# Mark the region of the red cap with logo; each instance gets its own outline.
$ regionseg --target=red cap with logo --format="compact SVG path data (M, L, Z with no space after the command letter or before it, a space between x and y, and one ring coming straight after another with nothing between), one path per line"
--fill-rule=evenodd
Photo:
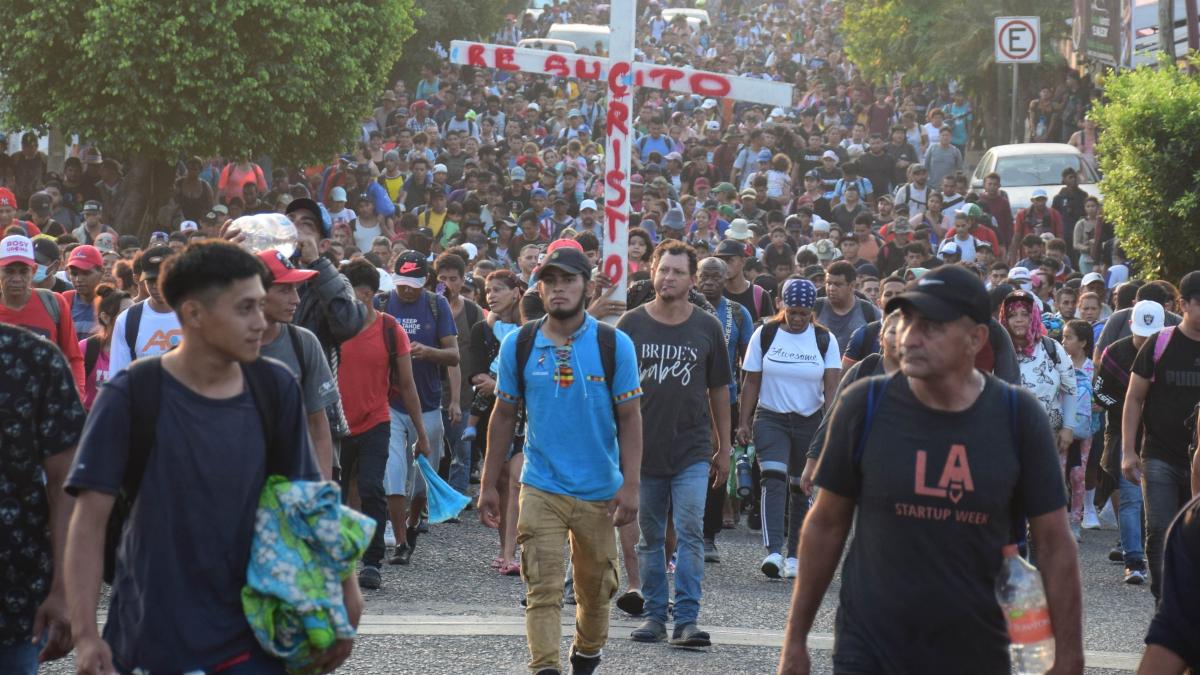
M319 273L314 270L299 270L280 252L272 249L259 252L258 256L266 266L272 278L272 282L278 284L295 284L307 281Z
M93 270L103 267L103 258L101 253L96 247L89 245L82 245L73 249L68 257L67 268L77 268L83 270Z
M17 201L12 191L7 188L0 187L0 207L6 206L14 208L17 208Z

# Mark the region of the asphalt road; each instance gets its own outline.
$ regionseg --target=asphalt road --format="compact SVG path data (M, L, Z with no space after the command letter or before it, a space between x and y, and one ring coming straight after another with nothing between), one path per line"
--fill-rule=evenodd
M384 567L384 588L365 592L367 616L352 657L340 673L523 673L527 656L522 631L519 578L499 576L487 565L497 551L496 532L485 529L469 511L464 523L439 525L421 538L411 567ZM790 582L766 579L757 569L762 556L759 534L741 526L718 538L724 561L707 565L700 624L713 630L715 646L706 652L679 651L664 645L641 645L625 639L636 621L613 608L611 635L601 671L612 673L772 673L779 656L778 646L787 611ZM1086 531L1080 552L1085 596L1085 648L1088 652L1089 674L1128 672L1135 668L1154 605L1148 586L1134 587L1122 583L1122 566L1108 562L1106 555L1117 535L1114 530ZM814 672L830 672L829 649L838 580L834 581L816 621L813 656ZM46 673L74 672L69 660L43 668ZM570 627L564 629L563 659L569 645Z

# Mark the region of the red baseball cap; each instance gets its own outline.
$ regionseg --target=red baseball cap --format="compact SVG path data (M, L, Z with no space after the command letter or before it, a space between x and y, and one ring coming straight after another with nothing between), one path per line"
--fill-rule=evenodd
M558 239L553 242L547 247L546 252L547 255L560 248L573 248L583 253L584 250L579 242L573 239Z
M0 206L8 206L13 208L17 208L17 201L12 191L7 188L0 187Z
M103 267L103 258L101 253L96 247L89 245L82 245L73 249L68 257L67 268L78 268L84 270L91 270Z
M295 284L304 282L319 274L314 270L298 270L281 252L271 249L257 253L258 256L266 266L273 282L279 284Z

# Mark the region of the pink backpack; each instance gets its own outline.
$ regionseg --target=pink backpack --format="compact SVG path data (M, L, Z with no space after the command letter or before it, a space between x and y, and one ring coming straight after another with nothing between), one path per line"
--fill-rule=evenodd
M1157 334L1154 347L1152 363L1155 367L1163 354L1170 340L1173 335L1174 327L1166 327ZM1150 382L1154 382L1155 376L1153 372Z

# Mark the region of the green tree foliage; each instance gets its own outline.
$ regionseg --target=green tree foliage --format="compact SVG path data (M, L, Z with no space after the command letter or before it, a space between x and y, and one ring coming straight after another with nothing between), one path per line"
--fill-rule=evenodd
M286 164L327 158L339 151L372 106L413 27L413 0L224 0L220 2L187 0L6 0L0 3L0 25L6 26L6 39L0 41L0 91L4 92L8 126L18 128L54 126L98 143L105 153L125 158L131 192L117 223L132 231L154 204L146 193L156 165L187 154L236 156L263 152Z
M419 66L437 63L437 56L430 50L436 42L448 48L450 41L457 39L490 41L493 34L503 26L505 15L511 13L520 18L524 8L529 6L528 0L418 0L417 7L420 13L415 20L415 33L406 45L408 57L397 65L398 75L414 82L419 75Z
M894 73L904 73L908 79L924 81L955 79L969 88L989 85L988 67L993 64L993 19L997 16L1041 16L1043 62L1062 63L1053 46L1068 33L1066 21L1071 11L1070 3L1058 3L1041 0L1001 0L989 3L963 2L959 0L860 0L846 5L842 32L848 57L872 79L880 80Z
M1105 87L1107 102L1092 113L1103 130L1098 149L1103 176L1100 186L1104 196L1104 218L1114 226L1128 256L1149 274L1174 281L1189 271L1200 269L1200 172L1200 79L1173 65L1162 63L1156 70L1145 67L1110 78ZM1200 57L1192 56L1192 64L1200 68Z

